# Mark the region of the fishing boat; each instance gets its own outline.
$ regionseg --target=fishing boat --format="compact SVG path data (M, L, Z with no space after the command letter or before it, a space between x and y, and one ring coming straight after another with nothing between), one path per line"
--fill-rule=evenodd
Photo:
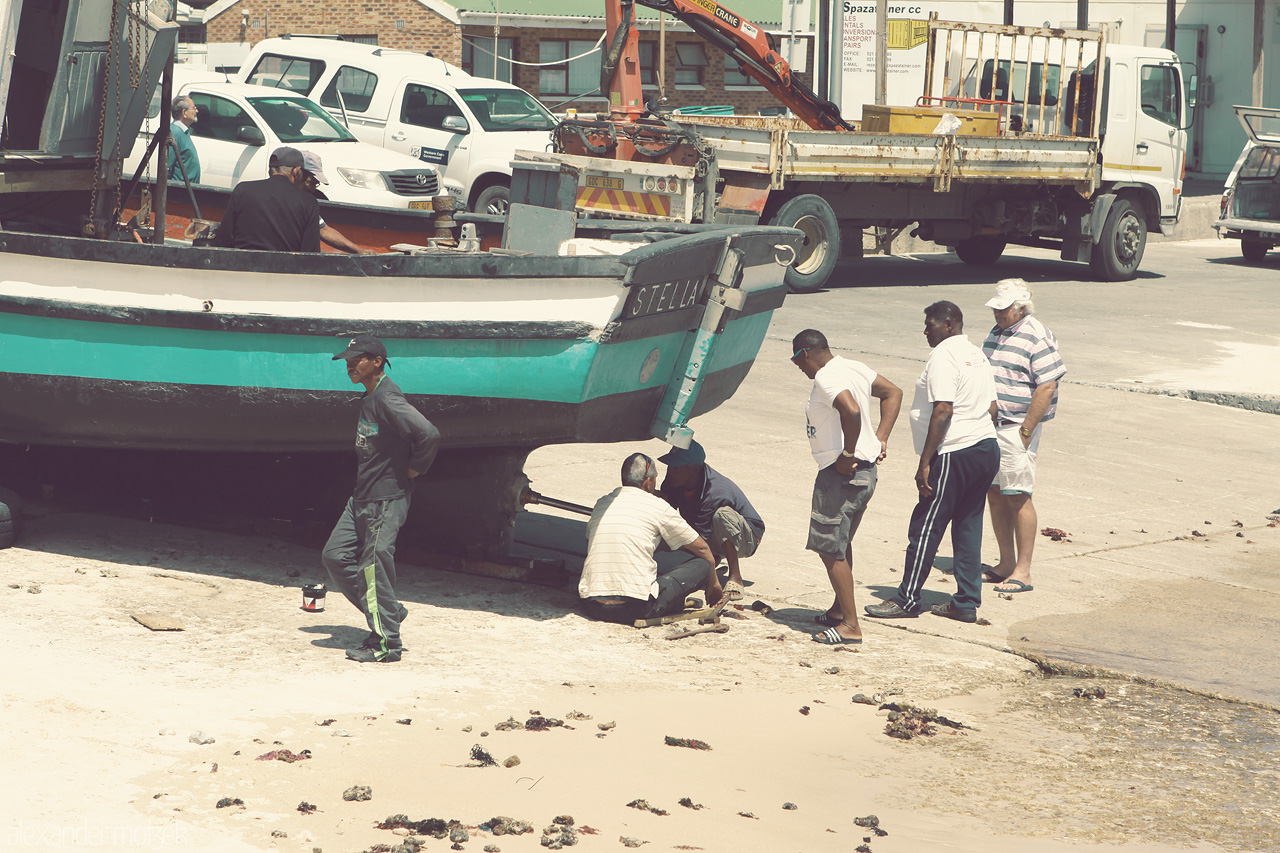
M746 376L784 293L783 274L802 237L791 229L745 226L688 234L652 233L621 242L568 235L545 251L408 247L396 253L354 256L204 248L171 240L140 244L120 222L120 165L161 74L174 29L164 0L76 0L53 6L11 0L0 4L0 48L42 28L64 32L63 55L79 58L53 69L46 98L8 99L9 135L0 156L0 346L9 356L0 367L0 442L54 461L67 448L129 451L142 467L174 467L165 454L287 454L351 450L356 391L331 359L355 333L374 333L388 344L391 377L442 432L443 444L418 524L437 549L500 548L524 497L523 461L534 448L553 443L637 440L653 436L684 447L692 436L688 420L727 401ZM11 96L17 73L0 78L0 96ZM513 208L507 231L539 225L522 225ZM80 236L70 233L87 209Z

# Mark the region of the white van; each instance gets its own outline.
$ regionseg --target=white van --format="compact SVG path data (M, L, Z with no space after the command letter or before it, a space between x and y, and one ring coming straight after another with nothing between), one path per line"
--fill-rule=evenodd
M311 99L273 88L225 82L222 74L189 72L175 76L174 94L189 95L198 109L198 119L189 132L200 160L201 176L198 186L229 190L242 180L259 180L267 177L270 152L283 145L314 151L321 157L328 184L321 188L326 198L334 202L398 209L430 209L430 198L441 190L437 169L412 158L358 140ZM125 162L126 173L132 174L159 124L171 121L168 105L160 105L156 94L138 141Z
M446 190L476 212L505 213L515 152L519 150L548 151L556 118L531 94L511 84L470 75L440 59L413 52L312 37L297 36L266 39L256 45L235 77L242 82L279 87L313 97L362 140L399 151L441 168Z

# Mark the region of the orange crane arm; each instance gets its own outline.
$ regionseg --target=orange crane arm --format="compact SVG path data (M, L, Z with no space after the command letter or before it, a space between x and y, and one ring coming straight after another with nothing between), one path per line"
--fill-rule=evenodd
M639 104L638 43L634 29L634 3L671 15L687 25L711 44L733 58L746 74L763 86L812 128L825 130L854 129L842 117L836 105L821 98L793 74L789 65L777 52L772 36L714 0L606 0L606 26L611 30L610 45L602 66L602 90L609 94L611 108L616 114L625 113L628 120L634 120L632 110L618 110L619 105Z

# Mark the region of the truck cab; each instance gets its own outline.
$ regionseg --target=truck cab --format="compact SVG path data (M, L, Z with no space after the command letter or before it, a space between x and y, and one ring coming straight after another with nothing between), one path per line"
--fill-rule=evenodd
M461 69L429 55L362 44L307 37L283 37L264 40L255 46L235 77L242 82L288 89L316 100L360 140L405 153L440 170L445 190L473 211L505 213L515 150L547 150L556 120L533 95L509 83L471 76Z

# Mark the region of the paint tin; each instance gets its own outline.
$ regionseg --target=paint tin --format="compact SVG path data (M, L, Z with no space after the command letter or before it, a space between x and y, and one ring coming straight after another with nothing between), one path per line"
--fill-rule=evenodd
M302 589L303 600L302 609L309 612L323 612L325 608L325 604L326 588L324 583L305 585Z

